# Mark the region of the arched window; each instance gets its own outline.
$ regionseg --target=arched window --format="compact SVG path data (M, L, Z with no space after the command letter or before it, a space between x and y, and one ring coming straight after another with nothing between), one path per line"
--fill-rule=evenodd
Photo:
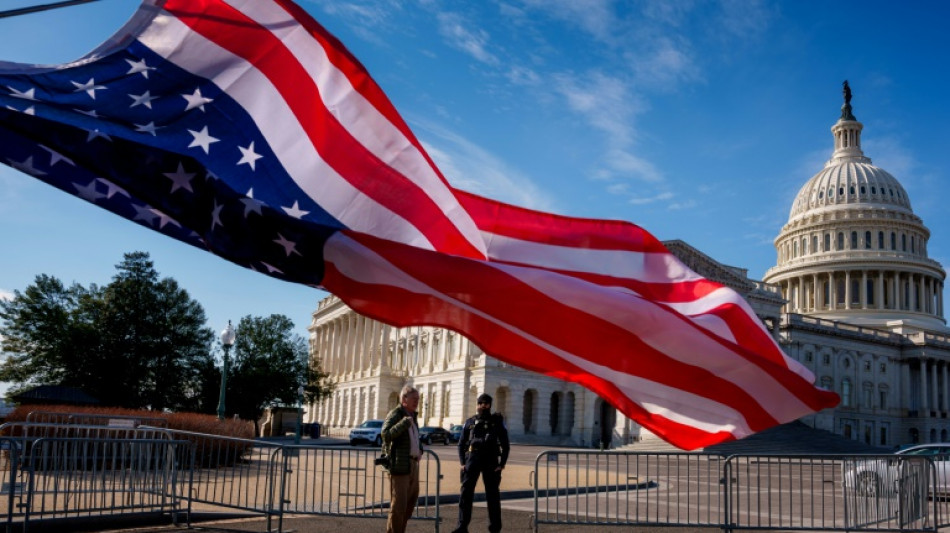
M853 405L852 394L852 384L850 379L846 378L842 381L841 388L841 407L850 407Z
M831 250L831 237L829 233L824 234L824 251L826 252L830 252Z
M884 233L883 231L879 231L878 236L878 249L879 249L883 250L885 246L884 244L885 236L884 238Z
M852 231L851 234L851 241L850 245L852 250L854 250L858 248L858 235L856 231Z
M891 250L895 250L897 249L896 242L896 234L893 232L891 232L890 237L890 248Z
M801 241L801 252L802 256L807 255L808 251L807 244L807 238L802 236Z
M836 249L840 251L845 249L844 248L844 236L843 232L839 232L837 236L837 241L836 245L837 247Z
M817 234L816 236L813 236L812 241L812 246L811 250L813 254L819 252L819 243Z
M865 243L865 248L869 250L872 246L872 235L870 231L866 231L864 239Z
M905 252L907 251L907 243L906 234L902 234L901 237L902 247L902 251Z
M793 244L793 257L797 257L798 255L798 241L794 241Z
M914 236L912 234L911 239L911 253L916 253L915 248L915 244L916 240Z

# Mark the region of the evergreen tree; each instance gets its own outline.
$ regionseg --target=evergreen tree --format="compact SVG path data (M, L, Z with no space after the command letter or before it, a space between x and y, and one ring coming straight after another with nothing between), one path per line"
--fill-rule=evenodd
M125 407L182 410L209 407L202 401L207 372L214 367L210 348L214 332L204 326L206 319L203 309L172 279L161 279L147 253L135 252L125 255L112 282L104 288L93 286L88 290L76 285L67 290L57 278L42 275L23 293L16 292L12 300L0 303L0 333L4 336L3 351L11 355L0 370L0 379L20 383L16 391L39 384L71 385L81 388L105 405Z
M327 396L332 387L326 380L327 374L322 372L318 366L310 367L307 363L308 354L305 342L300 336L293 333L294 324L287 316L277 314L266 317L255 317L247 316L241 319L236 329L236 340L232 352L234 358L228 382L226 404L227 412L238 414L240 418L258 421L266 407L278 404L296 406L299 400L298 388L304 386L305 396L318 399Z

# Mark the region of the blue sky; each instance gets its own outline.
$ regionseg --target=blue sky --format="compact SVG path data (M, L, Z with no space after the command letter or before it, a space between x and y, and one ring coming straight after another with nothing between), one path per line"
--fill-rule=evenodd
M384 89L452 183L458 187L515 204L577 216L630 220L662 239L683 239L720 262L745 268L758 280L776 260L772 241L786 220L796 191L831 157L831 127L840 114L842 80L851 81L854 115L864 123L864 153L903 182L917 214L932 231L929 254L944 265L950 264L950 211L945 206L949 185L950 107L944 103L950 71L949 3L941 2L836 1L830 2L531 0L448 2L303 0L299 3L350 48ZM215 331L245 315L286 314L302 336L322 292L265 277L137 226L5 166L0 167L0 295L26 288L40 272L85 285L108 283L125 252L148 251L161 275L175 278L204 308ZM118 30L138 4L131 0L101 0L95 3L0 20L0 60L30 63L58 63L76 59ZM0 0L0 10L47 2Z

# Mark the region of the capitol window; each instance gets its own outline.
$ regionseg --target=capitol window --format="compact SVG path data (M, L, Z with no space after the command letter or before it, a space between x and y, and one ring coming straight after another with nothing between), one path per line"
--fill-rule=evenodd
M860 194L862 195L866 194L866 188L863 184L860 188Z
M853 250L858 248L858 235L856 231L852 231L851 234L851 241L850 246L851 244L851 249Z
M852 184L849 188L849 194L854 195L855 193L855 188Z
M831 251L831 237L829 233L824 234L824 251L827 252Z
M884 239L885 239L883 231L879 231L878 236L878 248L880 249L884 249Z
M850 407L852 404L852 385L849 379L845 378L842 382L841 389L841 405L844 407Z
M891 232L890 239L890 246L891 250L895 250L897 249L896 242L896 234L893 232Z
M866 230L864 239L865 241L865 248L870 250L872 242L871 233L871 232Z
M844 250L844 236L843 232L839 232L837 236L837 250Z
M868 372L872 370L871 369L872 365L870 360L866 360L865 362L864 360L864 370Z

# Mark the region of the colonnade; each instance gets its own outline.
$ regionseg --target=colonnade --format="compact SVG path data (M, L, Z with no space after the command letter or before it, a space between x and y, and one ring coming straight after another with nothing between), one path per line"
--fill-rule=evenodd
M781 281L784 297L788 300L786 312L799 313L858 309L899 310L926 313L940 317L944 316L943 297L943 283L940 279L926 274L881 270L845 270L798 275Z
M938 360L920 358L919 381L919 417L928 418L935 412L938 418L943 413L950 412L950 362Z

